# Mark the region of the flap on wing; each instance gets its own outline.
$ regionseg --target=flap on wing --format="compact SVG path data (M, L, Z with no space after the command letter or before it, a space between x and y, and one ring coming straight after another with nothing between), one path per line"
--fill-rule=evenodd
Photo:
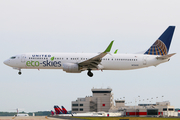
M114 41L111 41L111 42L104 52L100 53L100 54L85 61L79 63L79 65L83 67L84 66L86 66L90 68L98 68L99 63L100 65L101 59L102 58L109 52L110 52L111 49Z
M164 55L166 56L157 57L157 59L167 59L171 57L177 53L171 53L173 54Z

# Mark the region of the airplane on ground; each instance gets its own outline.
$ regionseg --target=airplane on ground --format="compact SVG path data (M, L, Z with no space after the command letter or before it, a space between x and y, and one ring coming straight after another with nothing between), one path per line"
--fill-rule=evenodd
M51 109L51 114L53 117L54 113Z
M28 114L24 113L19 113L19 109L17 107L16 111L17 109L17 114L13 116L16 117L21 117L30 116Z
M61 105L62 109L57 105L56 106L55 104L54 109L56 113L56 115L59 114L68 114L68 111L62 106Z
M60 106L55 105L54 108L56 115L58 114L62 114L63 113L61 108L58 107Z
M68 111L63 107L65 106L61 106L64 114L68 114Z
M175 26L169 26L164 32L154 43L145 53L141 54L117 54L116 50L113 55L109 53L113 44L114 41L111 41L111 42L105 51L101 52L100 54L96 53L28 53L20 54L13 56L10 58L4 61L4 65L5 64L15 69L19 70L18 74L21 75L21 69L64 69L62 70L68 73L80 73L83 71L88 70L87 75L90 77L94 76L93 75L92 70L129 70L143 68L151 66L156 66L162 63L169 61L171 56L172 56L177 53L168 54L171 42L175 28Z

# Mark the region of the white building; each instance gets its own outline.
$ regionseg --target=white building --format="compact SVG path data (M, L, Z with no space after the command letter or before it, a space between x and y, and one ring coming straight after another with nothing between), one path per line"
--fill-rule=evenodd
M78 113L93 112L97 112L101 111L108 112L110 108L110 104L111 94L112 89L108 88L106 89L91 89L91 90L93 94L92 96L87 96L84 98L77 98L77 100L76 101L72 101L72 113Z
M174 106L171 106L169 101L160 102L156 102L156 104L140 104L137 106L125 106L125 100L117 100L115 101L116 105L109 110L111 112L124 111L124 116L134 116L141 117L156 116L156 117L159 116L167 116L165 117L174 116L178 116L178 112L175 112Z
M93 94L92 96L87 96L84 98L77 98L77 100L76 101L72 101L72 113L86 113L90 112L91 115L92 113L93 112L105 112L102 114L107 114L120 113L117 115L126 116L147 117L152 117L152 116L157 117L164 116L162 117L178 116L178 111L175 111L174 106L171 106L169 101L160 102L156 102L156 104L139 104L136 106L126 106L125 104L125 100L115 100L115 106L114 104L114 100L112 92L111 94L112 89L109 88L105 89L93 89L95 88L91 89L91 90ZM180 115L180 110L179 113Z

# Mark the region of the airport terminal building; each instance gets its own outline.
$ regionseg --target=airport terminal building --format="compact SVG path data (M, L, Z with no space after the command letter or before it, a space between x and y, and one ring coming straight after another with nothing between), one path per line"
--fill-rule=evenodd
M119 116L129 116L144 117L159 116L163 116L167 117L172 116L180 116L180 111L175 111L175 110L174 106L171 106L169 101L157 102L155 103L157 104L139 104L135 106L129 106L125 105L125 100L115 100L115 104L114 106L113 94L111 93L112 89L109 88L105 89L97 89L93 88L92 90L91 88L92 94L92 96L87 96L84 98L77 98L77 100L76 101L72 101L71 105L72 109L72 113L78 113L97 112L103 112L101 111L108 113L118 113Z

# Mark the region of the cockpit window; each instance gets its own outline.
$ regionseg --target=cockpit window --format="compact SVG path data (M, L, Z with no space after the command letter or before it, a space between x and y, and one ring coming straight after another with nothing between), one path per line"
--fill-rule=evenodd
M13 56L12 55L11 59L15 59L17 57Z

